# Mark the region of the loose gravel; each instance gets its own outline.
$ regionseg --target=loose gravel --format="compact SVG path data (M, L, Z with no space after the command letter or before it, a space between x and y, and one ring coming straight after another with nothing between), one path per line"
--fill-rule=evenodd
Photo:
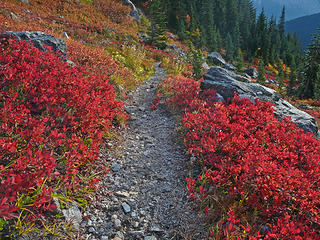
M167 76L165 70L157 64L155 66L156 72L150 79L136 89L129 97L125 104L126 111L130 114L129 127L122 132L122 141L110 144L116 150L103 154L102 158L110 165L110 172L102 181L96 194L94 194L89 206L84 213L79 235L81 239L96 240L105 240L109 239L118 240L130 239L134 240L199 239L208 239L207 233L201 212L195 209L196 204L189 199L186 187L187 165L188 158L184 153L183 147L178 142L177 127L175 117L164 107L158 107L154 110L149 109L156 94L157 84Z

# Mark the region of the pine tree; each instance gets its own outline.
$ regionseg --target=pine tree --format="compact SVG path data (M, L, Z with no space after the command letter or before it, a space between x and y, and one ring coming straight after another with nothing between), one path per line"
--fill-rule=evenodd
M151 26L151 30L150 34L151 38L150 40L150 44L156 46L161 49L165 49L167 47L167 43L166 30L167 29L166 14L162 9L163 7L161 1L162 0L153 0L150 9L151 10L150 14L152 23Z
M257 78L258 83L263 84L265 83L265 66L263 60L261 59L259 64L258 73L258 80Z
M292 95L294 94L294 90L293 89L296 84L296 78L297 78L294 70L292 68L290 74L289 78L289 82L287 88L287 93L288 95Z
M256 45L257 49L255 49L256 53L255 55L258 57L263 57L265 56L264 51L266 50L267 46L267 24L266 17L264 13L264 9L262 9L257 21L256 31L256 35L255 40L257 43Z
M226 57L228 61L232 60L234 55L235 50L233 42L230 34L228 33L226 37L225 43L226 51Z
M313 36L313 41L309 46L306 52L305 63L304 75L304 79L302 91L302 96L308 98L320 98L320 31L319 33Z
M192 42L189 47L190 47L191 52L192 56L191 55L193 70L193 77L197 80L199 80L202 76L202 62L203 64L202 54L201 50L198 48L197 50L193 48Z
M242 52L240 48L238 48L237 55L237 61L236 66L239 71L242 71L244 67L244 61Z
M285 75L284 71L281 69L278 75L278 88L280 93L281 93L284 87L284 83Z
M285 6L283 6L281 15L279 25L279 31L282 37L283 35L284 37L285 31Z

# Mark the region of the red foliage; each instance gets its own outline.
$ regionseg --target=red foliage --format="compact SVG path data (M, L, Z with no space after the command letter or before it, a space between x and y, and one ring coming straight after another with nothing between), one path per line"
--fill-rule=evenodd
M0 136L0 218L9 219L16 218L23 207L34 213L30 218L36 218L46 210L53 210L55 206L51 205L53 188L62 185L73 192L85 184L81 176L85 176L87 169L97 158L103 135L117 117L126 117L122 109L122 103L115 101L115 94L113 88L108 82L108 77L101 75L91 75L81 67L72 67L58 59L51 51L44 53L25 42L18 42L14 40L1 40L0 45L1 52L0 57Z
M274 116L271 102L259 102L257 99L255 105L249 100L235 97L231 104L221 103L216 103L207 97L216 95L212 92L199 94L199 83L186 78L179 77L175 78L171 77L166 81L171 85L169 88L173 95L168 99L182 109L183 117L182 123L186 131L184 139L188 153L193 154L203 165L203 174L198 180L188 179L188 186L191 198L201 199L202 206L206 206L205 211L210 213L208 207L212 208L212 212L219 212L221 218L216 226L221 231L215 236L223 238L233 236L239 239L249 237L253 239L320 239L320 143L310 134L306 134L288 119L284 119L280 122ZM252 227L247 231L242 231L240 224L247 226L248 222ZM216 195L218 193L224 196L224 201L218 201ZM217 210L218 206L223 204L227 205ZM265 226L266 231L261 231L261 226ZM231 213L235 220L231 217Z

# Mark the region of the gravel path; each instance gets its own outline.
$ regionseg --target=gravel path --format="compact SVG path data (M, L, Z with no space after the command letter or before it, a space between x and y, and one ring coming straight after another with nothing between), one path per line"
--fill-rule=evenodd
M149 109L156 94L156 87L161 80L166 77L166 72L156 63L156 72L149 80L137 88L131 95L125 104L131 118L128 129L124 130L121 143L115 143L117 150L106 154L102 157L111 164L111 171L100 185L98 194L93 201L93 205L89 206L84 215L84 220L81 225L82 239L99 239L103 240L110 239L118 240L137 239L151 240L162 239L203 239L208 238L204 233L203 219L200 219L199 214L194 208L195 204L187 198L188 194L186 190L186 157L181 146L176 142L179 138L175 130L176 124L174 117L164 108L159 107L154 110Z

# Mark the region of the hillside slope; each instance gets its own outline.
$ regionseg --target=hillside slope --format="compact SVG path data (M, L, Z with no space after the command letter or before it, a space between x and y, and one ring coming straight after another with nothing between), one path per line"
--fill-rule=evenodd
M311 34L316 34L318 26L319 28L320 26L320 13L310 15L294 19L285 23L285 27L286 31L292 33L296 32L298 37L302 42L303 50L304 48L304 51L311 42L312 38Z

